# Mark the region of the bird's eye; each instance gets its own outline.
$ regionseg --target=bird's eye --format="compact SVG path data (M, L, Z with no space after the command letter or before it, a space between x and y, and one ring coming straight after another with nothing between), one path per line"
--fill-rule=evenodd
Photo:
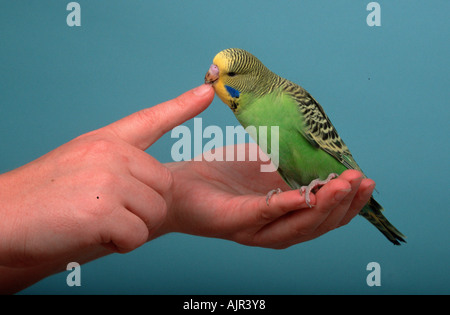
M236 75L236 73L234 72L230 72L229 71L228 76L232 77Z

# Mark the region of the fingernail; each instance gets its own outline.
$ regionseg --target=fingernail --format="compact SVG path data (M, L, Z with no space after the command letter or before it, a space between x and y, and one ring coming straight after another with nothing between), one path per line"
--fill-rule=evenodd
M340 201L344 199L348 194L351 190L352 189L345 189L343 190L339 190L339 191L335 193L334 198L336 201Z
M198 96L202 96L206 94L211 88L211 86L206 84L204 84L192 90L193 94L197 95Z

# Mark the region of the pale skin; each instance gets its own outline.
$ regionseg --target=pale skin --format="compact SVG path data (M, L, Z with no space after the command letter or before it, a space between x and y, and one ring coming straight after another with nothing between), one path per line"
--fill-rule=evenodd
M144 151L165 133L202 112L212 101L215 93L210 85L203 85L174 99L138 112L102 128L83 135L59 147L34 161L0 176L0 293L14 293L54 273L64 270L68 262L75 261L81 264L115 252L126 253L163 234L177 232L227 239L246 245L281 249L316 238L329 231L346 224L354 217L369 199L375 186L372 180L363 178L362 173L352 170L347 171L321 188L316 194L311 194L311 209L299 192L290 190L276 172L260 173L260 161L192 161L162 164ZM283 192L272 196L267 206L265 195L274 188L281 188ZM237 145L236 150L248 150L251 145Z

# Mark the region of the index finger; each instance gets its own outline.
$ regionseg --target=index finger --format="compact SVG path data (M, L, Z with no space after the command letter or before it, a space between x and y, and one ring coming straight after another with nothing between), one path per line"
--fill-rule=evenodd
M204 84L181 95L176 98L137 112L121 119L103 128L105 130L111 131L126 142L144 151L164 134L173 128L201 113L211 103L214 96L214 92L211 85Z

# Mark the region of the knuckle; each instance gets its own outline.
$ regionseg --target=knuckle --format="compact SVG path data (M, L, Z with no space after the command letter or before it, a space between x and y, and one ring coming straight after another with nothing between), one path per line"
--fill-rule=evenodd
M133 238L129 246L128 251L134 250L144 244L148 241L150 233L148 227L143 225L136 229L134 233Z
M89 144L87 148L88 155L95 157L97 156L101 156L108 155L112 152L114 152L114 143L111 141L107 139L103 138L99 138L99 139L94 140L90 143Z
M65 162L72 162L74 163L82 161L93 162L105 162L105 158L110 158L118 154L111 154L116 152L116 144L111 140L101 135L95 134L87 134L78 137L72 142L74 146L70 157L64 156L63 158L70 160Z
M187 101L187 99L181 95L177 97L173 100L173 105L179 107L179 108L183 108L188 106Z
M126 236L122 236L114 240L109 243L112 250L118 253L123 254L130 252L138 248L147 242L149 238L149 231L147 227L142 223L134 226L133 233L127 234Z
M164 166L163 165L161 173L160 178L158 178L165 193L166 192L170 190L171 190L174 183L174 180L172 172L166 167Z
M158 196L158 198L153 198L152 202L152 206L147 216L143 219L145 223L149 230L156 229L159 225L163 223L167 215L168 210L168 206L164 199L163 198Z
M152 229L154 229L163 223L165 219L167 216L168 208L167 203L163 200L153 213L152 218L152 223L153 224L149 225Z
M138 123L144 126L151 126L157 123L161 117L159 117L159 116L155 110L151 107L149 107L136 112L136 119Z
M258 213L259 217L259 221L262 222L269 222L273 220L274 216L272 212L274 211L269 207L263 207Z

